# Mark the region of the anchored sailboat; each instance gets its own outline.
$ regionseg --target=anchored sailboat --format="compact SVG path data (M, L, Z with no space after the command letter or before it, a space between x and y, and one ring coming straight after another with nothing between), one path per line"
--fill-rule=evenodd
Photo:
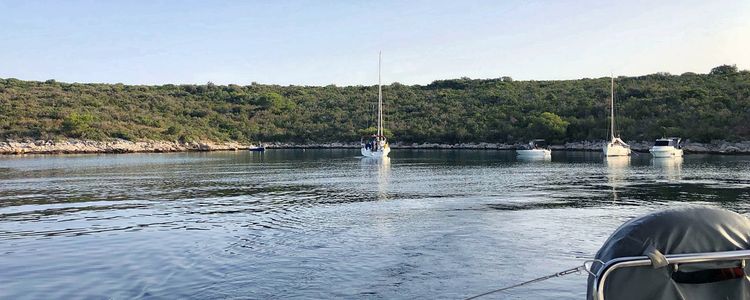
M610 106L611 110L610 123L610 140L603 148L603 152L605 156L626 156L630 155L631 151L630 146L618 137L615 136L614 113L614 79L612 76L611 81L611 97Z
M381 54L379 51L378 72L378 105L377 128L377 132L376 134L365 139L363 138L361 152L362 156L367 157L379 158L386 157L390 151L390 148L385 136L383 126L383 105L382 96L381 73Z

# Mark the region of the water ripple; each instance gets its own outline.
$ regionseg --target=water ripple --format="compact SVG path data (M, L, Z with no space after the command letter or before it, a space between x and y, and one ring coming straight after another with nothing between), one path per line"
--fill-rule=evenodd
M395 151L390 161L358 160L350 150L275 150L262 154L248 152L0 157L0 298L19 299L80 298L331 298L461 298L495 287L577 264L583 258L588 258L617 226L630 218L655 209L686 205L713 205L750 213L750 157L687 156L681 164L656 163L642 155L620 163L605 163L599 155L583 153L555 153L551 162L518 162L511 151ZM585 292L585 278L569 277L545 285L521 289L504 295L511 299L545 298L580 299Z

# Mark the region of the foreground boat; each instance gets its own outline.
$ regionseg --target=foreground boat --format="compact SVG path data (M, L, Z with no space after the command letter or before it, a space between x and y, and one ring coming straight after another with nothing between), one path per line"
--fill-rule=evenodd
M746 262L750 257L750 220L739 214L721 209L705 207L690 207L661 211L630 220L618 228L598 251L590 270L587 295L587 300L664 299L748 299L750 295L750 269L746 267Z
M671 137L673 138L665 138L657 139L654 145L649 150L653 157L657 158L678 157L683 157L683 151L680 145L681 138Z
M610 108L611 112L610 121L610 141L603 146L603 152L605 156L627 156L631 154L630 146L621 139L615 136L614 99L614 78L611 78L611 95Z
M383 124L383 105L382 96L381 73L381 63L380 54L379 52L378 77L378 103L377 126L377 133L371 136L366 139L362 139L361 155L364 157L379 158L387 157L390 152L390 148L384 133Z
M523 148L515 150L519 158L539 158L537 159L551 158L551 150L548 146L545 140L541 139L536 139L531 141Z

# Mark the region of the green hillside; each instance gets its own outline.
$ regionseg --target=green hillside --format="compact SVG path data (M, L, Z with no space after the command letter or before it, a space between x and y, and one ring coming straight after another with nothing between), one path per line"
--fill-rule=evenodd
M373 126L377 86L284 86L255 84L246 86L192 85L137 86L118 84L91 84L25 81L14 79L0 79L0 139L56 139L68 137L98 140L111 138L169 140L257 141L312 142L357 141L365 128ZM504 76L498 79L476 80L466 78L436 81L428 85L409 86L395 83L384 87L385 125L394 135L394 142L516 142L538 137L560 142L601 139L607 136L608 118L609 78L551 81L516 81ZM709 74L655 75L616 78L616 108L620 133L628 140L648 140L662 136L681 136L695 141L726 140L750 140L750 72L726 65L712 69Z

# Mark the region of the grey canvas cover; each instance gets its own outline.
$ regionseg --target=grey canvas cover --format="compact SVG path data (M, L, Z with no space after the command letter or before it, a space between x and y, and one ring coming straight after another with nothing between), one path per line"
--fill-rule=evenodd
M683 208L664 210L633 219L620 226L608 239L596 254L596 259L606 262L615 258L646 255L647 250L652 247L665 255L677 254L742 250L750 249L750 220L739 214L721 209L695 206ZM677 272L672 266L656 268L650 266L619 269L612 272L605 286L605 300L672 299L750 299L750 280L744 271L738 267L739 261L680 265ZM740 272L733 278L717 280L713 274L729 270ZM589 275L587 299L593 300L594 277ZM595 263L591 270L596 274L602 266Z

